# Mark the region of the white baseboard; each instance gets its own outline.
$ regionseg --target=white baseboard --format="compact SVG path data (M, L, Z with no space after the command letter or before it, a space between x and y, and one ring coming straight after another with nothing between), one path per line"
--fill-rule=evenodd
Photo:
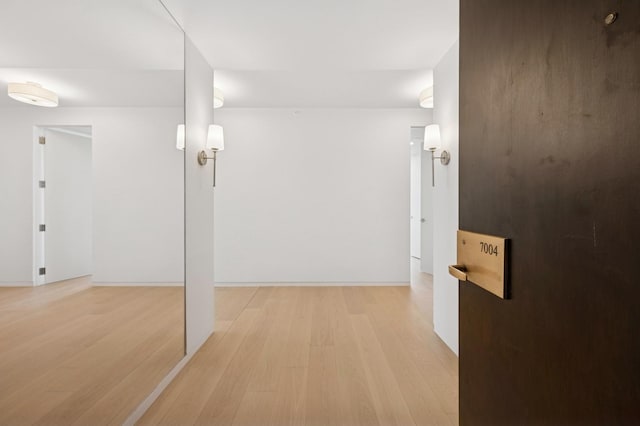
M92 282L92 286L103 287L184 287L183 283L169 282L144 282L140 283L124 282Z
M234 283L215 283L215 287L345 287L368 286L374 287L383 286L410 286L410 282L266 282L253 283L245 282L238 282Z
M0 282L0 287L32 287L34 286L33 282Z

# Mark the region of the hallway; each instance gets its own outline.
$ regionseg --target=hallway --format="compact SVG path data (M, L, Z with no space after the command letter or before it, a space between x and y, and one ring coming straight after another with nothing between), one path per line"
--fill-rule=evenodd
M458 377L457 358L434 333L431 321L431 283L428 275L422 274L423 280L410 287L275 287L216 288L216 331L141 420L139 424L280 425L442 425L458 423Z

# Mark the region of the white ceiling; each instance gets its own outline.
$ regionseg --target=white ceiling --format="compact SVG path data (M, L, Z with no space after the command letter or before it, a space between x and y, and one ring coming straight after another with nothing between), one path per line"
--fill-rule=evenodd
M179 70L146 70L124 69L60 69L38 68L0 68L0 93L7 94L7 82L16 82L31 81L39 83L45 87L55 91L59 97L59 107L160 107L181 106L184 102L184 81L183 72ZM6 96L0 96L0 107L19 107L32 108L32 106L14 100Z
M158 0L1 0L0 15L0 68L79 68L138 69L183 69L183 40L180 31Z
M183 104L183 42L182 32L158 0L1 0L0 17L0 90L0 107L15 106L33 108L6 97L7 83L33 81L58 93L60 107L129 106L178 106Z
M216 69L215 85L224 91L226 107L278 106L285 107L311 106L316 107L418 107L418 93L432 83L432 69L458 37L458 0L324 0L315 2L299 0L163 0L211 65Z
M214 84L223 90L225 98L225 107L301 107L319 108L326 107L349 108L363 107L372 108L414 108L418 106L417 95L423 88L432 84L432 72L428 70L406 71L346 71L324 70L284 71L259 71L215 70L214 77Z
M432 69L458 36L458 0L324 0L320 1L286 0L162 0L174 14L182 20L184 28L214 68L241 70L403 70Z
M451 0L327 0L312 2L297 0L163 0L216 70L215 84L225 92L225 107L417 107L418 92L432 84L432 69L458 36L458 2ZM60 94L60 106L162 106L182 104L182 84L179 77L183 62L181 33L158 0L1 0L0 29L0 90L6 91L8 81L35 81ZM0 106L18 105L5 96L0 96Z

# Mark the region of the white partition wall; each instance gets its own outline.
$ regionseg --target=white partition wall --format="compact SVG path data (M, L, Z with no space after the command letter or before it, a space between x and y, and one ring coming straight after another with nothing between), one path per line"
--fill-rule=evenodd
M434 252L433 319L435 331L454 352L458 353L458 281L449 275L447 266L456 262L456 232L458 228L458 199L459 195L458 174L459 158L458 154L459 98L459 42L456 42L444 56L434 70L434 122L440 125L442 147L451 153L451 161L447 168L436 163L435 176L436 185L433 192L434 240Z
M208 127L213 121L213 70L187 36L185 42L185 112L186 134L185 169L185 238L185 259L186 347L187 354L193 354L213 331L214 322L213 243L213 192L212 181L213 165L211 161L203 167L197 163L197 153L205 148Z

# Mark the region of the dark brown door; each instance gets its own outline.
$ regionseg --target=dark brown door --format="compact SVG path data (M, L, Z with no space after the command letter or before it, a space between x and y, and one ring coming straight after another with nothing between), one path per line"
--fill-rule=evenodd
M461 0L460 83L460 229L511 238L511 275L510 300L502 300L468 282L460 285L460 415L461 425L598 424L607 425L640 424L640 1L565 0L525 1L501 0Z

